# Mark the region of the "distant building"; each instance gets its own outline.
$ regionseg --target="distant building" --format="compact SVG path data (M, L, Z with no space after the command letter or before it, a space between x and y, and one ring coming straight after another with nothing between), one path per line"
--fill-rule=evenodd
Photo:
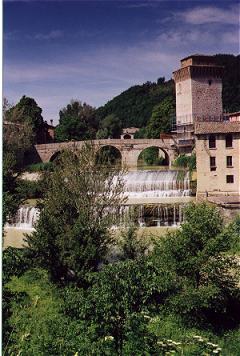
M222 105L222 77L224 67L217 65L213 56L200 55L196 54L187 57L181 60L181 68L174 72L173 73L176 89L176 131L179 151L183 153L190 153L194 146L194 123L201 121L218 121L222 119L223 110Z
M223 196L240 196L240 121L227 121L223 122L199 122L195 124L196 146L197 172L197 199L208 198L209 201L212 196L218 197Z
M133 127L129 127L131 128L124 128L122 131L121 139L134 139L134 137L135 133L139 131L139 128Z
M240 110L239 112L229 113L224 114L224 115L227 119L228 120L232 122L235 121L239 121L240 123Z

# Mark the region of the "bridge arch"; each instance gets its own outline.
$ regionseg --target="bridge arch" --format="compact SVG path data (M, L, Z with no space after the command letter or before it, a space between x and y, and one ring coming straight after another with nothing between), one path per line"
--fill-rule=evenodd
M112 165L121 165L122 161L122 154L119 148L114 145L108 144L110 145L104 145L98 148L96 152L96 159L97 163L106 163Z
M64 152L61 150L57 150L59 151L55 151L51 156L49 159L49 162L53 162L58 160L60 157L60 155Z
M169 166L170 164L170 158L168 153L167 150L160 146L156 145L147 145L149 146L143 148L139 153L137 159L137 165L139 165L141 161L145 161L145 164L149 165L164 166Z

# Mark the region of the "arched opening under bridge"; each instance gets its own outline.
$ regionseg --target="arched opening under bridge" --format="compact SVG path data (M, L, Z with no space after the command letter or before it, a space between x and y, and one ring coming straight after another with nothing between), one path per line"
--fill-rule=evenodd
M132 139L132 136L131 135L127 133L128 134L124 134L123 137L123 139Z
M63 152L64 151L57 151L51 156L49 161L52 162L57 163L57 162L60 158L60 157Z
M155 146L151 146L146 148L142 150L138 157L138 159L137 163L138 167L143 167L150 166L154 167L169 166L169 156L167 152L163 149L159 147Z
M121 166L122 156L120 150L113 146L109 145L108 145L100 148L97 152L96 156L96 160L97 164L109 165L116 166Z

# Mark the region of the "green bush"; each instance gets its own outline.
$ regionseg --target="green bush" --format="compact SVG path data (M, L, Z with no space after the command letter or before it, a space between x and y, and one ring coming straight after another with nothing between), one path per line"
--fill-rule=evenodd
M174 162L174 166L179 167L186 168L190 170L191 171L196 169L196 156L197 155L193 154L190 156L188 156L184 154L180 154L176 159Z
M36 181L22 180L18 180L17 189L17 190L19 193L23 200L32 199L38 199L43 197L44 191L43 182L42 180Z
M31 172L39 172L48 171L52 171L54 163L52 162L40 162L42 163L38 163L32 164L26 167L26 171Z

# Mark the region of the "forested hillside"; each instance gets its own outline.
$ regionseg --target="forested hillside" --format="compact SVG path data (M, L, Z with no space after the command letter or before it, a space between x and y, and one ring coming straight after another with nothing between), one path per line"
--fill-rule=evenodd
M224 111L229 112L234 112L240 110L240 55L236 56L228 54L216 54L217 63L225 67L223 79L223 107Z
M175 98L174 84L173 79L165 82L164 78L159 78L158 83L147 82L142 85L137 85L130 88L122 93L111 100L105 105L97 109L97 115L101 121L105 117L110 114L113 114L118 117L123 127L128 127L132 126L139 127L143 127L147 125L147 123L151 116L154 106L158 104L167 97Z
M163 100L168 97L175 103L175 88L173 80L164 81L164 78L160 78L156 83L149 82L139 85L134 86L125 91L111 100L105 105L97 109L97 115L100 121L108 115L113 114L118 117L123 127L128 127L132 126L141 127L145 127L150 119L152 115L153 108ZM236 56L227 54L216 54L217 64L225 66L223 81L223 107L225 112L232 112L240 110L240 55Z

